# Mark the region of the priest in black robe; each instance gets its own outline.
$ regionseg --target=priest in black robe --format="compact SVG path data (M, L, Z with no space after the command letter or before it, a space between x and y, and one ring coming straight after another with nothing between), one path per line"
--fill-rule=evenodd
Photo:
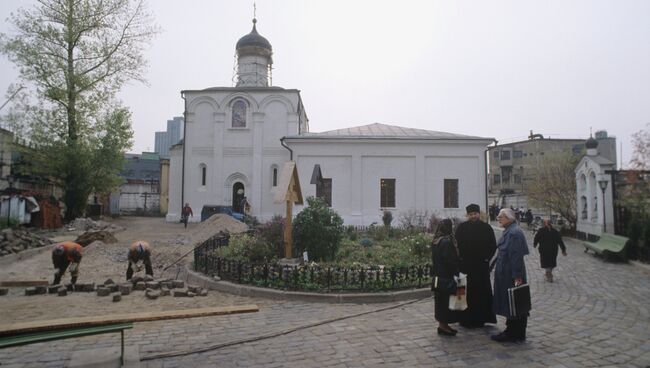
M492 291L489 264L496 251L496 239L491 225L480 220L480 207L476 204L471 204L466 207L467 215L467 220L458 226L455 235L457 241L460 261L460 272L467 274L467 296L468 308L461 313L460 320L461 326L469 328L483 327L485 323L496 323L496 317L492 309Z

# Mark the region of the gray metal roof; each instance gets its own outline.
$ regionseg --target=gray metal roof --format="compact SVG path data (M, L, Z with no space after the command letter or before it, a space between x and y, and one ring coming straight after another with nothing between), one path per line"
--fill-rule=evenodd
M465 140L494 140L491 138L473 136L444 132L419 129L376 123L372 124L329 131L315 133L311 132L300 135L292 135L285 138L375 138L414 139L451 139L456 140L460 139Z

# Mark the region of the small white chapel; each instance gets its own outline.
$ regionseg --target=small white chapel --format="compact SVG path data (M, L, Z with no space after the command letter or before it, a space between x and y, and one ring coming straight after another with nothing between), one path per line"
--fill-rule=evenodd
M170 150L169 198L168 221L179 221L183 203L189 203L196 215L190 221L199 221L201 209L206 205L231 205L236 212L243 212L244 196L249 204L249 214L263 222L285 213L284 204L277 204L273 201L284 162L295 161L303 197L316 196L323 198L344 220L346 225L368 225L374 222L379 224L384 210L392 211L395 226L401 215L418 213L446 217L461 217L465 215L465 205L479 203L484 211L487 205L486 164L486 149L495 139L435 131L436 122L431 122L432 131L378 123L324 132L310 132L308 118L298 89L287 89L270 85L273 60L273 50L270 42L258 33L254 18L252 31L237 41L236 87L217 87L182 91L185 107L185 126L183 139ZM294 216L304 207L299 205L294 208Z

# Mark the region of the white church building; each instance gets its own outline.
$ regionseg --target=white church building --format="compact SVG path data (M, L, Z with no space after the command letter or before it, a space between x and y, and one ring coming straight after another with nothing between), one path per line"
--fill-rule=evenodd
M185 125L183 141L170 149L170 172L168 221L178 221L183 203L189 203L196 215L190 220L199 221L203 205L231 205L238 211L244 195L250 205L250 214L265 222L277 214L285 215L284 205L272 202L284 162L294 160L297 166L303 197L320 196L344 219L346 225L368 225L374 222L380 223L383 210L390 210L396 220L401 214L414 213L463 217L466 204L478 203L484 211L487 204L486 169L486 148L494 139L381 124L373 124L317 133L310 132L308 119L298 90L271 86L272 47L268 40L258 34L254 18L252 31L236 42L237 64L236 86L181 91L185 104ZM294 215L303 207L296 206Z

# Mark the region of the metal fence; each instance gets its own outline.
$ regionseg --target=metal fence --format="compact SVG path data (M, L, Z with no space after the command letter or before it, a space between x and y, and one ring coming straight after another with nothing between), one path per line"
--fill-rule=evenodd
M302 291L333 292L342 292L385 291L427 287L431 281L431 265L418 265L406 267L385 267L381 266L359 267L320 266L316 265L290 266L281 266L277 264L263 263L250 263L225 259L215 255L215 250L220 247L228 245L228 237L213 237L195 248L194 255L194 270L210 276L218 276L220 279L243 284L287 290Z

